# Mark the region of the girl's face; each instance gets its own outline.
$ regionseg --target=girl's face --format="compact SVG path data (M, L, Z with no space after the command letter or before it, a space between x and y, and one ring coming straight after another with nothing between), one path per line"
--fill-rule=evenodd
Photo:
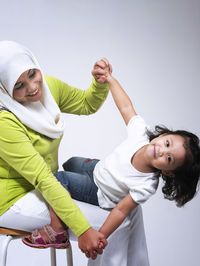
M35 102L40 100L42 96L42 88L43 84L42 79L42 75L39 69L30 69L22 73L15 84L13 91L13 98L17 101L21 103L30 102Z
M185 160L186 156L186 150L184 146L184 139L182 136L178 135L173 135L163 134L156 138L151 141L146 150L146 155L152 167L153 167L160 170L164 173L162 174L168 175L172 174L173 175L172 171L182 166Z

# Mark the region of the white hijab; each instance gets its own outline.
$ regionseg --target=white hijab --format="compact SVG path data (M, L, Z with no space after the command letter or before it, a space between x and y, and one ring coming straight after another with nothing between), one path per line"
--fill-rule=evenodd
M28 70L33 68L38 69L42 72L39 65L37 61L33 55L28 49L17 43L10 41L0 41L0 106L9 110L24 124L30 128L42 134L54 139L59 138L63 134L64 128L64 122L59 108L52 95L44 78L44 76L42 73L43 81L43 86L42 90L43 92L41 100L36 102L28 102L23 104L18 102L12 97L13 93L13 89L16 82L22 73Z

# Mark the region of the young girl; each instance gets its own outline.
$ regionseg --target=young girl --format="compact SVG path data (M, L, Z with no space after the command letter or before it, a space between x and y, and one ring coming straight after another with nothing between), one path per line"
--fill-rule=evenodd
M57 178L70 193L72 198L99 206L103 208L112 210L99 231L107 238L113 233L130 213L135 208L140 204L144 203L149 197L155 193L158 185L159 176L163 177L164 183L163 192L166 198L172 200L176 201L178 206L182 206L194 197L200 173L200 150L198 137L191 133L179 130L173 131L163 127L157 126L153 132L148 131L146 123L134 110L131 100L115 78L111 76L112 69L107 59L103 59L94 66L93 74L99 82L107 81L109 85L113 98L127 126L128 138L103 160L99 160L93 159L74 157L67 161L63 166L65 170L55 174ZM24 239L25 243L30 245L30 240Z

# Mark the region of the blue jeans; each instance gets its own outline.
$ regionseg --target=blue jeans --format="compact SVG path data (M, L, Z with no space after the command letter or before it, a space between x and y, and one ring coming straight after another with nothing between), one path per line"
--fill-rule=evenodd
M70 192L72 198L95 205L99 206L98 202L97 193L98 188L94 182L93 175L93 171L95 166L99 160L95 159L91 159L79 157L73 157L67 161L63 164L63 167L65 171L60 171L55 174L55 176L60 183Z

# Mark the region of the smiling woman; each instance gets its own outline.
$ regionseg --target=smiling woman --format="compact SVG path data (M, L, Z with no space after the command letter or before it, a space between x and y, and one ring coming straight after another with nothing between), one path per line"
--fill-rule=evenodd
M13 98L17 101L22 103L27 102L33 102L38 101L41 99L42 95L42 88L43 84L41 71L37 69L31 69L22 73L18 79L14 87L13 94Z
M84 215L77 206L63 187L57 180L54 175L58 169L58 150L65 128L65 124L61 113L67 113L79 115L89 115L97 111L101 106L107 97L109 90L108 83L101 84L94 79L87 90L78 89L67 84L53 77L44 75L37 60L27 48L17 43L10 41L0 41L0 48L0 148L0 226L8 227L27 231L31 231L38 227L41 228L50 221L51 211L49 204L57 215L55 219L62 220L60 227L54 230L48 226L48 232L61 242L59 246L65 248L69 245L68 236L66 229L66 225L71 229L82 243L82 249L86 250L85 243L89 244L87 250L95 249L97 253L102 254L102 246L98 246L100 241L105 248L107 242L103 234L93 229L88 222ZM46 246L54 244L50 238Z

